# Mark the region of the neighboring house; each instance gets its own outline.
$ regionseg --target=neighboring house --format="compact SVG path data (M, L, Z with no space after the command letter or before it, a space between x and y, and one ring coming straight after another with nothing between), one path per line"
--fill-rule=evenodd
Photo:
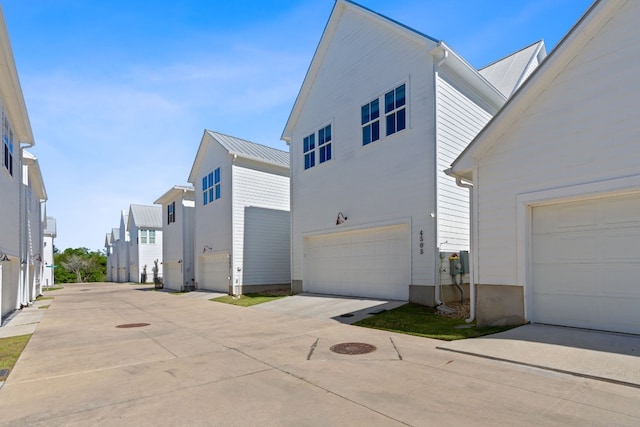
M157 264L158 271L157 274L161 278L163 274L162 257L163 240L162 225L162 209L157 206L148 206L131 204L129 213L127 227L130 238L129 245L129 281L148 283L153 282L154 277L153 270ZM146 276L142 277L145 272Z
M120 228L112 228L110 239L110 245L112 253L109 257L110 259L110 275L109 281L118 282L119 266L120 261L119 248Z
M440 251L449 252L469 249L468 194L442 173L506 101L508 95L545 54L542 41L486 68L484 77L446 44L349 1L338 0L331 14L281 138L290 145L292 230L292 290L310 292L415 301L428 305L440 304ZM510 80L499 90L496 86L502 79Z
M0 172L0 317L4 317L29 302L30 296L29 286L26 281L28 272L31 268L31 264L20 262L25 261L23 257L28 250L25 226L28 218L23 211L27 196L22 174L23 162L23 149L31 147L35 144L14 60L4 17L0 8Z
M472 261L477 293L476 317L478 325L511 324L531 322L639 334L640 330L640 193L640 86L637 81L640 68L640 1L596 1L538 69L454 163L448 173L457 177L460 183L473 183Z
M56 219L51 216L46 216L46 221L44 230L43 247L43 257L44 267L42 285L46 288L53 286L55 283L55 273L54 250L54 240L57 236L57 232Z
M196 222L195 243L197 288L238 294L278 287L290 287L290 260L289 167L289 156L287 152L211 131L205 131L203 136L188 181L195 186L195 212Z
M163 238L162 249L163 271L163 287L171 290L182 291L195 289L194 239L195 223L195 192L193 187L181 186L174 186L163 195L157 199L154 203L162 205L162 232Z
M129 255L130 247L129 243L130 239L130 234L128 228L128 215L125 210L121 210L120 227L118 228L119 234L116 244L117 260L117 282L130 282ZM138 278L133 278L134 282L140 279Z
M45 204L47 197L43 179L38 160L34 155L23 149L23 192L24 196L22 237L23 241L22 259L25 263L22 272L22 281L24 287L21 304L26 306L41 294L41 285L44 267L43 257L44 245Z
M112 273L111 268L112 270L114 248L111 239L111 233L106 233L105 238L104 246L105 250L106 262L106 281L108 282L112 281Z

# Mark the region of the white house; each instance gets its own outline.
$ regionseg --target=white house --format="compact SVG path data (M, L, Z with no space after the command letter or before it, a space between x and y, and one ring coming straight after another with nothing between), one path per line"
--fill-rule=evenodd
M289 156L287 152L215 132L205 130L188 181L195 186L195 222L196 286L200 288L238 294L278 287L290 287L290 274Z
M5 316L29 302L29 294L25 280L28 268L23 256L27 252L25 233L26 216L23 211L26 203L26 190L23 184L23 149L31 147L35 144L23 96L3 15L0 9L0 130L1 134L0 153L0 318Z
M476 316L479 325L532 322L640 334L640 188L640 86L637 81L640 70L640 1L602 0L594 3L536 71L453 164L450 173L462 183L473 183L472 258L477 294Z
M158 271L157 273L160 278L163 276L162 253L163 244L162 221L162 209L157 206L148 206L131 204L129 212L127 226L130 239L129 242L129 281L139 282L153 282L153 269L157 265ZM143 273L147 274L143 281Z
M44 269L43 273L42 286L47 287L53 286L55 283L55 274L54 251L54 240L57 236L57 232L56 219L51 216L46 216L46 221L44 230L43 247L43 255Z
M153 203L162 205L162 249L163 271L163 287L169 289L178 291L191 290L195 288L195 261L194 250L195 212L195 188L188 186L174 186Z
M429 305L440 304L440 251L449 252L469 249L468 194L442 173L505 102L506 98L545 54L544 45L540 42L487 67L483 76L445 43L430 37L349 1L337 0L281 137L290 145L292 226L292 291L300 291L414 301ZM507 77L509 81L498 88L489 81L500 82Z
M24 285L23 288L21 305L26 306L41 294L41 285L44 267L43 257L44 245L45 204L47 197L43 179L38 160L34 155L23 149L23 196L22 225L22 231L23 246L22 255L23 265L21 281Z
M120 225L118 229L119 233L118 238L116 241L117 265L117 282L129 282L131 279L129 266L130 234L128 228L128 215L125 210L121 211ZM140 278L132 278L136 281Z
M119 266L119 248L120 228L112 228L110 235L110 253L108 256L108 263L109 269L107 274L108 280L114 282L118 282Z

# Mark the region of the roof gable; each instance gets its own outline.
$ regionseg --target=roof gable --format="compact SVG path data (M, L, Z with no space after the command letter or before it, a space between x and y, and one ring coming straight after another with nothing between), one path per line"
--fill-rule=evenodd
M196 155L188 180L189 183L195 184L198 177L196 176L205 157L210 143L216 143L225 150L230 157L238 157L287 169L289 169L289 153L285 151L239 138L223 134L215 131L205 130Z
M195 190L193 186L174 186L157 199L154 203L162 205L167 204L172 201L181 198L187 200L194 200L194 192Z
M308 69L297 97L282 134L281 139L290 142L292 130L295 126L305 103L309 95L315 79L321 67L324 58L332 42L343 15L348 12L354 13L376 21L380 25L388 29L402 33L405 36L419 43L424 44L425 48L433 46L439 41L431 37L387 17L348 0L337 0L331 13Z
M623 1L597 0L585 13L551 52L545 60L533 73L514 94L505 105L481 131L453 163L447 173L469 180L473 179L472 171L476 161L492 148L500 138L498 137L504 133L513 125L520 115L546 88L563 70L568 63L584 48L603 27L629 0Z
M130 213L128 219L129 223L128 227L130 231L133 227L142 228L162 228L162 209L158 206L130 205Z

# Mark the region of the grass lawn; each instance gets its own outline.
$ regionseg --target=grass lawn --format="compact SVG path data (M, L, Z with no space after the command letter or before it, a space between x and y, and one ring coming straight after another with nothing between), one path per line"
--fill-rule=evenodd
M219 302L246 307L255 305L279 299L284 297L288 295L276 295L265 293L248 293L234 298L233 296L227 295L221 297L209 299L213 301Z
M0 370L5 369L11 370L14 366L23 350L30 338L31 334L12 337L0 338ZM0 381L6 380L6 376L0 376Z
M38 307L38 309L47 309L51 306L49 304L47 305L43 305Z
M42 288L42 291L52 291L59 290L64 288L63 286L55 285L56 286L46 287Z
M513 328L512 326L492 327L468 327L456 328L456 326L468 326L464 319L448 318L438 313L435 308L427 307L412 303L408 303L395 309L389 310L369 318L358 321L354 325L372 328L449 341L477 337L504 331Z

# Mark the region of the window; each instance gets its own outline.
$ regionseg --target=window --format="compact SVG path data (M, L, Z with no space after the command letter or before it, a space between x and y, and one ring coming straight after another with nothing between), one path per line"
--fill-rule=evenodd
M3 151L3 164L11 176L13 176L13 133L9 126L9 121L7 115L3 113L2 118L2 129Z
M304 138L303 143L304 147L304 166L305 170L315 166L315 133Z
M170 204L167 207L168 224L175 222L175 201Z
M395 89L386 93L384 97L385 107L386 129L386 135L388 136L405 129L406 125L405 91L405 83Z
M220 168L218 167L213 171L203 177L202 181L203 201L203 206L213 202L216 200L221 198L221 179Z
M147 230L141 229L139 232L139 244L155 244L155 230Z
M318 160L318 164L331 160L333 155L332 148L332 125L329 124L317 131L317 146L316 143L316 133L314 132L303 139L304 170L308 169L316 165L316 157Z
M371 102L361 107L362 142L362 145L368 145L369 143L377 141L380 137L379 103L379 99L376 99Z
M318 135L319 163L323 163L331 159L332 155L331 145L331 125L327 125L327 126L319 130Z

